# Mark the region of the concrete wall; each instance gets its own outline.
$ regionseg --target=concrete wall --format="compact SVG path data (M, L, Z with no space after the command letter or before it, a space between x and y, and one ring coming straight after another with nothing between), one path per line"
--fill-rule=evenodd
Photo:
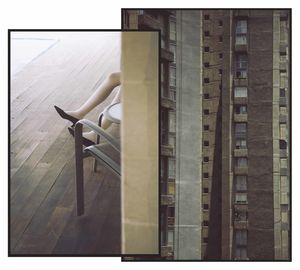
M158 217L158 176L159 178L158 167L159 148L158 141L158 118L159 79L158 75L159 61L159 34L156 32L124 32L122 35L122 61L121 65L122 77L122 93L123 115L121 128L122 142L122 196L121 200L122 204L122 254L158 254L159 250L159 243L158 238L159 234Z
M202 121L201 117L202 105L201 97L202 93L201 80L201 67L202 63L200 46L201 42L201 11L178 11L176 16L177 26L177 74L176 72L177 84L176 119L176 198L174 258L183 260L194 259L196 260L201 259L201 191L202 187L201 182L201 161Z
M251 260L274 260L274 222L273 199L273 141L272 137L273 91L273 10L251 10L250 17L248 22L249 36L249 47L248 52L249 65L248 109L248 258Z

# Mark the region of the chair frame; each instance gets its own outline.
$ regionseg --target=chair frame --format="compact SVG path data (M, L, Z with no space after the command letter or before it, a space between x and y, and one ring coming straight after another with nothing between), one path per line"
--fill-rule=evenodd
M121 167L117 164L104 153L93 145L88 147L83 147L83 126L87 127L93 131L97 134L97 144L101 135L107 142L107 143L120 153L120 143L111 136L103 129L91 121L86 119L82 119L77 122L75 126L75 135L74 133L75 141L75 152L76 174L76 187L77 209L77 215L80 216L84 214L84 178L83 163L83 159L89 156L92 156L99 161L101 161L104 166L108 168L118 176L120 177L121 173ZM101 125L103 115L102 113L99 117L99 121ZM94 171L97 164L98 163L94 163Z

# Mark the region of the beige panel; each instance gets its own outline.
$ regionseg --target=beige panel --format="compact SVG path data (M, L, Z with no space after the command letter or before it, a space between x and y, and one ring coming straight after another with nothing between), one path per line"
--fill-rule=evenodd
M122 254L158 254L159 250L158 235L158 124L158 39L159 37L157 32L124 32L122 35L122 90L123 116L121 129L122 133L122 250Z

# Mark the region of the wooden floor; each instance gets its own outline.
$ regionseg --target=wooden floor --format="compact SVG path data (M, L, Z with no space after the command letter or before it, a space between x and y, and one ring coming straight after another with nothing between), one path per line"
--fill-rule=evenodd
M84 160L85 180L85 216L77 217L75 211L75 177L74 142L67 129L70 123L58 117L52 105L57 105L65 110L75 109L83 103L110 72L119 71L120 59L120 42L119 37L111 33L95 33L91 34L85 33L65 33L53 34L58 37L58 42L30 62L18 73L13 75L11 79L11 143L10 147L11 161L10 206L10 254L120 254L120 180L100 165L97 173L92 172L92 158ZM112 97L89 114L86 118L96 120L98 113L108 104ZM113 132L118 133L117 127L113 127Z

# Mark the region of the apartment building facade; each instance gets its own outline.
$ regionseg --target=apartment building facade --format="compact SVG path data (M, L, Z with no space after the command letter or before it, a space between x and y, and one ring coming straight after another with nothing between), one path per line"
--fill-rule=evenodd
M155 259L244 260L288 260L290 256L290 186L289 163L290 143L289 139L290 77L289 65L290 53L290 10L149 10L123 10L123 28L136 29L161 29L161 165L161 256Z

